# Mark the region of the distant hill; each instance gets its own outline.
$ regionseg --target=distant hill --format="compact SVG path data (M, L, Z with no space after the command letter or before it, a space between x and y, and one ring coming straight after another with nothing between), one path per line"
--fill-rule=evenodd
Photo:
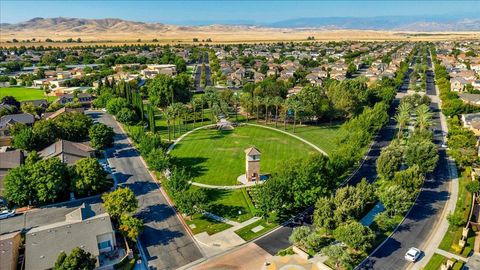
M402 16L392 16L388 17L376 17L366 18L344 17L301 18L280 21L267 25L271 27L292 28L312 28L335 29L347 29L370 30L411 31L431 32L432 31L476 31L480 30L480 18L472 19L445 17L431 17L427 18Z
M199 26L186 26L158 23L137 22L114 18L96 19L70 18L61 17L53 18L37 18L14 24L0 23L0 42L12 41L14 39L21 40L41 40L52 39L57 41L80 38L84 41L119 41L117 42L158 39L164 42L192 42L193 39L197 39L201 42L211 39L215 42L227 42L304 40L311 35L320 40L343 40L347 39L362 40L394 40L412 38L408 32L455 32L464 31L465 38L475 38L479 36L478 32L472 31L480 31L480 19L449 19L435 20L429 19L421 20L408 17L343 18L338 17L326 18L302 18L283 21L269 24L257 25L214 24Z

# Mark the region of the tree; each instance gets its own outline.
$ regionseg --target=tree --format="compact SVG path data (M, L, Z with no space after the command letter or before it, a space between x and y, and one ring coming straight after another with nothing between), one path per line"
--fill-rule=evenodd
M168 180L165 185L172 194L179 193L188 190L190 187L190 182L189 184L190 177L188 173L185 169L186 168L174 168L172 171L170 176Z
M123 214L132 214L137 210L138 206L138 202L133 192L130 188L127 187L123 188L119 188L109 193L102 194L102 200L104 201L104 205L106 210L112 218L119 218Z
M34 185L31 180L30 175L30 171L28 167L24 165L18 167L10 169L4 179L4 192L3 194L7 200L16 204L20 206L27 205L31 205L34 201L36 197Z
M77 161L74 168L75 176L72 183L72 187L74 191L78 194L83 195L89 195L98 193L106 189L111 183L107 180L107 174L97 160L97 159L88 157L87 158L83 158Z
M34 123L32 131L34 135L34 139L31 147L36 150L40 150L48 146L56 141L60 136L61 131L56 121L50 120L39 120ZM61 134L64 136L67 134Z
M480 181L476 180L472 181L471 181L467 184L466 188L470 193L479 195L478 194L480 191Z
M123 108L115 115L118 121L127 125L131 125L135 123L138 119L136 113L132 110L128 108Z
M34 188L36 192L36 200L40 203L53 202L61 196L64 196L67 190L69 177L68 168L66 164L62 162L57 158L50 158L45 160L41 160L35 163L32 167L29 178L33 181Z
M416 110L416 126L421 130L425 130L432 125L432 118L433 114L431 113L429 108L427 105L423 104L419 106L418 106Z
M76 246L67 257L64 251L61 252L58 257L52 270L92 270L96 268L97 259L91 254Z
M414 193L418 192L418 191L423 184L425 178L418 165L414 165L411 167L407 168L407 169L396 172L393 178L393 182L405 189L409 192Z
M188 189L174 195L176 203L176 205L181 212L189 217L196 213L201 212L204 208L208 200L207 195L204 189Z
M13 134L12 139L12 146L18 149L21 149L26 151L30 151L35 149L39 149L36 146L36 137L30 127L23 127L25 128L21 129Z
M396 172L400 169L400 165L402 164L402 146L394 141L389 147L385 148L381 151L379 158L378 156L376 167L378 175L383 179L388 180L392 178Z
M170 106L164 111L164 115L167 123L168 135L168 140L170 143L171 139L171 121L174 120L174 116L175 116L174 108L171 106ZM173 130L175 130L175 126L173 128ZM203 121L203 116L202 118L202 123ZM173 122L174 125L174 121Z
M303 109L303 105L299 99L295 98L295 96L292 97L287 100L290 102L290 106L291 108L294 112L294 118L293 133L295 133L296 123L298 115L299 112Z
M140 234L143 230L143 224L141 220L137 218L125 214L120 216L120 224L119 229L122 234L129 239L135 243Z
M160 148L154 148L147 154L145 159L148 165L149 169L154 170L158 172L161 172L168 168L170 164L170 157L166 152L166 151Z
M96 123L89 128L89 136L92 147L98 150L104 149L112 146L114 141L114 136L115 134L112 128L101 123Z
M289 238L290 243L303 249L303 250L307 250L309 247L306 241L308 237L312 232L309 226L301 226L293 229L292 233Z
M372 230L356 221L352 221L348 223L341 225L335 230L333 234L336 239L343 242L353 249L361 251L365 251L370 248L375 238L375 236Z
M119 97L111 99L106 103L106 108L109 114L116 115L120 110L129 106L129 105L126 99Z
M408 166L418 165L422 173L429 173L433 172L436 167L439 158L437 148L433 142L426 140L422 140L424 141L412 142L408 143L406 148L405 155L405 161Z
M314 223L317 229L322 229L332 230L336 228L336 221L334 216L334 212L336 208L336 205L333 199L329 197L320 197L315 205L315 209L313 217Z
M414 194L410 193L405 189L398 185L394 184L390 185L386 185L382 187L377 191L377 195L384 206L386 210L390 217L396 216L398 215L402 215L407 212L410 207L411 207Z
M279 107L283 105L284 101L281 97L276 96L276 97L273 98L273 104L275 107L275 125L276 129L278 127Z
M412 109L412 107L409 102L404 102L399 105L399 106L397 110L397 113L394 118L397 122L398 130L399 128L398 134L398 138L401 138L403 135L403 131L410 120L410 113Z
M65 140L76 141L84 141L88 139L89 129L93 124L93 120L88 116L82 113L76 112L69 112L62 114L53 120L55 124L58 128L58 137Z
M355 262L351 255L345 248L338 245L329 245L329 246L322 248L321 253L333 260L337 269L341 269L340 266L345 269L351 269L355 266Z

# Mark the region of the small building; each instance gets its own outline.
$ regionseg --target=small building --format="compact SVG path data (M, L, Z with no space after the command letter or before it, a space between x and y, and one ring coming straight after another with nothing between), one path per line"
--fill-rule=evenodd
M34 228L27 232L25 236L25 270L41 270L53 268L58 256L62 251L68 254L75 248L79 247L88 252L97 258L97 266L104 265L101 254L115 250L117 246L115 236L110 217L107 213L96 215L89 205L83 204L78 208L65 216L65 221L55 223Z
M55 102L60 104L64 105L68 103L73 103L74 101L74 95L72 94L64 94L60 96L59 96Z
M42 114L42 118L46 119L48 120L53 119L65 113L71 112L82 113L83 115L84 111L84 109L83 107L77 108L73 108L63 107L58 110L54 112L50 112Z
M480 136L480 113L472 113L470 114L462 114L461 117L463 124L464 127L469 129L474 132L474 133L476 136Z
M95 149L89 146L84 143L73 142L65 140L59 140L54 143L40 151L37 153L43 158L49 158L56 157L60 159L64 163L70 165L74 165L77 160L88 157L94 157L95 153Z
M18 261L19 251L20 246L21 242L21 236L20 232L14 232L12 233L0 235L0 269L5 270L16 270Z
M246 158L246 176L247 182L259 182L260 178L260 158L261 154L259 150L254 147L252 147L245 150Z

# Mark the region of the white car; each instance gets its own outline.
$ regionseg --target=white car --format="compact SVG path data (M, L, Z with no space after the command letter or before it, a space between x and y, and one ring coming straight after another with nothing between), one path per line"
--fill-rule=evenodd
M14 210L4 210L0 212L0 220L3 219L5 219L15 216L16 211Z
M412 262L416 262L420 256L422 252L422 251L416 248L413 247L409 249L405 255L405 259Z

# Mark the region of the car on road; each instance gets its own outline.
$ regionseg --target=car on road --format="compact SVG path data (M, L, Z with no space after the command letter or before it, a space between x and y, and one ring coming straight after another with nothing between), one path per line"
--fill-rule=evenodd
M3 219L5 219L15 216L16 212L15 210L10 210L6 209L8 210L4 210L0 212L0 220Z
M416 262L420 256L422 252L422 251L417 248L413 247L411 247L407 252L405 255L405 259L412 262Z

